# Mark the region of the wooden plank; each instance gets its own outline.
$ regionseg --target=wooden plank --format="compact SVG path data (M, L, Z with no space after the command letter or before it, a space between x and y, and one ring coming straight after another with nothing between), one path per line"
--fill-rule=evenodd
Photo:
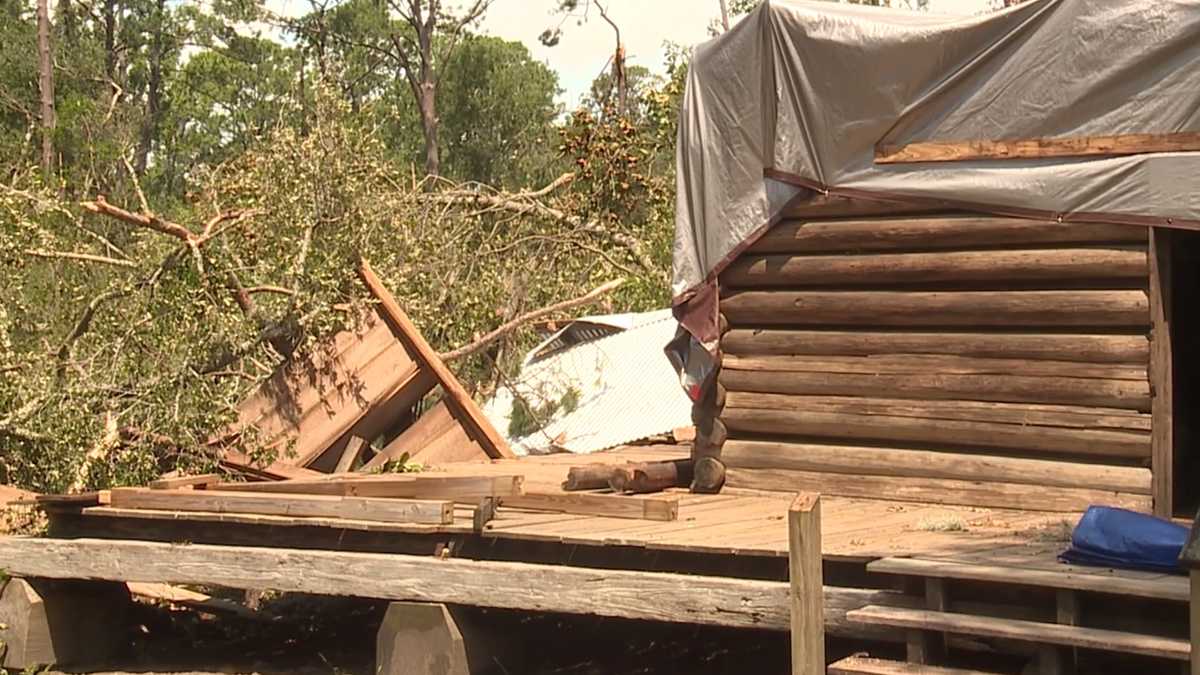
M1110 491L1079 488L1048 488L1040 486L997 482L905 477L872 476L771 469L750 469L727 466L726 481L729 487L791 492L810 490L829 495L914 502L1059 512L1080 512L1092 505L1108 505L1149 512L1151 501L1147 496Z
M528 493L519 496L501 497L500 502L502 507L549 511L574 514L662 521L675 521L678 517L678 496L672 494L650 495L619 495L613 494L572 492L568 493Z
M1150 325L1149 301L1145 290L1007 291L772 291L736 291L721 299L722 312L733 325L822 325L905 326L960 326L1049 327L1096 326L1138 328Z
M1036 159L1078 157L1113 156L1156 153L1200 151L1200 132L1175 132L1171 133L1145 133L1097 136L996 140L980 139L965 141L930 141L902 144L879 143L876 147L874 160L876 164L1014 159Z
M420 556L188 544L184 545L134 541L26 539L0 539L0 566L15 575L55 578L85 578L220 586L430 602L659 621L788 630L788 583L650 572L641 572Z
M412 460L421 464L439 466L454 463L488 460L488 456L461 424L453 424L439 436L431 441L412 456Z
M848 617L852 620L870 624L931 630L1017 640L1043 644L1054 644L1179 660L1188 660L1191 648L1187 640L1129 633L1118 631L1009 619L903 608L870 606L849 612Z
M950 210L942 203L915 204L911 202L880 199L864 199L850 198L837 195L811 192L807 199L787 205L781 216L786 219L803 218L857 217L878 215L893 216L901 214L915 214L944 213Z
M270 465L264 466L246 454L235 450L227 450L219 462L221 466L229 470L267 480L307 479L324 475L320 472L287 464L279 461L272 462Z
M351 436L342 452L334 469L334 474L349 472L361 454L367 443L361 436Z
M389 498L446 499L462 499L470 501L486 496L510 496L523 494L524 476L515 475L446 476L423 474L388 474L375 476L366 476L352 480L340 477L316 480L271 482L267 483L224 483L214 486L216 490L239 492L310 494Z
M423 368L432 372L440 383L448 399L460 414L460 421L469 427L472 436L484 449L491 458L516 458L505 441L492 426L470 396L430 346L374 272L364 257L359 264L359 275L372 294L378 299L384 317L413 357Z
M173 489L187 487L204 487L218 483L221 479L220 475L215 473L202 474L187 476L177 476L161 478L150 482L149 487L153 489Z
M1162 517L1174 516L1172 494L1173 490L1174 462L1173 441L1174 437L1173 402L1173 345L1171 331L1171 265L1170 232L1163 228L1152 228L1150 238L1151 275L1150 281L1151 327L1151 358L1150 371L1152 394L1152 413L1153 421L1151 465L1154 483L1154 513Z
M721 370L719 381L729 391L808 395L907 398L943 400L968 400L1019 403L1109 407L1148 412L1151 404L1149 383L1129 380L1111 380L1013 375L971 375L928 373L874 375L870 374L751 371Z
M303 517L242 513L221 513L197 511L184 512L168 509L116 508L109 506L94 506L83 509L82 514L89 517L113 519L127 519L184 523L180 530L185 533L188 526L208 526L219 527L225 524L233 524L272 527L328 528L334 531L346 530L351 531L412 534L455 533L470 533L470 526L466 522L445 524L394 522L333 517ZM469 519L470 510L457 514L460 518ZM181 539L187 539L186 535L181 535Z
M829 665L828 670L828 675L995 675L982 671L944 667L913 663L899 662L861 656L850 656Z
M937 419L992 422L1077 429L1100 429L1151 432L1151 416L1140 412L1113 408L952 400L928 400L868 397L808 396L735 391L727 393L725 408L800 410Z
M141 508L224 513L232 512L303 517L333 517L354 519L446 524L453 522L453 502L433 500L407 500L384 498L369 498L316 495L288 495L241 492L173 490L151 490L136 488L118 488L113 490L112 505L119 508Z
M1146 381L1148 376L1146 367L1121 364L1098 364L1064 361L974 358L947 355L897 354L872 356L838 356L776 355L752 356L723 355L722 369L759 371L878 374L913 374L934 372L949 374L1004 375L1019 373L1024 376L1071 377L1077 378Z
M819 495L814 492L796 496L788 512L791 657L791 674L796 675L822 675L825 671L825 653L821 535L821 512Z
M970 564L944 560L891 557L869 563L866 568L869 572L899 575L979 581L1111 594L1187 603L1190 597L1187 578L1167 575L1152 580L1074 571L1055 571L1034 569L1012 565Z
M1189 571L1190 587L1189 619L1191 640L1193 644L1200 645L1200 570L1193 569ZM1191 675L1200 675L1200 649L1191 651L1190 660Z
M721 419L733 435L770 434L848 440L866 440L1016 450L1106 458L1150 459L1150 436L1139 432L1028 426L1016 424L891 416L803 410L728 408L722 412Z
M1089 363L1121 363L1143 365L1149 364L1150 344L1145 335L1101 335L1034 333L896 332L817 330L753 329L736 327L721 337L721 347L724 355L830 355L863 356L889 354L937 354L979 358L1073 361Z
M723 459L727 467L747 469L784 470L922 478L939 478L968 481L993 481L1051 487L1082 488L1146 495L1150 495L1150 471L1142 467L1128 467L955 452L821 444L813 443L730 439L723 450Z
M747 250L750 255L769 253L822 253L872 251L964 249L993 246L1004 247L1115 243L1147 244L1146 227L1134 226L1048 221L1033 221L1025 219L974 215L960 215L936 217L898 217L888 213L892 217L831 220L784 220L767 232Z
M441 401L437 405L423 413L415 422L394 439L379 453L363 466L363 470L368 471L381 466L388 461L400 458L406 453L411 457L432 441L442 435L457 423L445 401Z
M1134 245L1108 247L969 251L951 251L924 253L881 253L830 255L743 255L720 275L722 287L872 286L885 286L891 284L919 284L984 282L1003 283L1038 281L1047 283L1086 280L1105 285L1120 279L1146 279L1148 272L1146 247Z

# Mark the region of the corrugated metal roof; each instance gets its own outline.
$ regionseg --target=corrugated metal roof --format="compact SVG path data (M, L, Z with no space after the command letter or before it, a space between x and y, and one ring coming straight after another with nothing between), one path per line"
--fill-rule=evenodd
M594 452L691 425L691 403L681 388L676 373L661 350L675 334L677 325L669 310L623 316L631 327L618 333L576 345L526 364L517 379L499 391L484 407L485 412L500 431L507 434L514 401L514 391L537 409L549 401L561 402L570 390L577 392L578 406L572 411L556 411L541 431L509 440L516 454L527 454L555 446L579 453Z

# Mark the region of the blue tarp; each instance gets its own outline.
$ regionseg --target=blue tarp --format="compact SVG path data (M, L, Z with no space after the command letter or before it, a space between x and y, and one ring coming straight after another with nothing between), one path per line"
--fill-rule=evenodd
M1061 560L1068 563L1167 572L1182 572L1177 560L1188 536L1188 528L1170 521L1145 514L1111 507L1093 506L1088 509L1074 529L1070 548L1059 556Z

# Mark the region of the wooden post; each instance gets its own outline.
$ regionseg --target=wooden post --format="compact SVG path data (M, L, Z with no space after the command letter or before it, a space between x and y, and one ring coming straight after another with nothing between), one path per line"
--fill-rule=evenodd
M1171 297L1170 232L1162 228L1151 228L1149 253L1150 263L1149 285L1152 329L1150 367L1152 426L1152 457L1151 461L1154 505L1154 515L1170 518L1173 514L1172 492L1173 478L1173 370L1171 328Z
M1200 569L1191 569L1190 574L1190 633L1192 648L1190 657L1191 675L1200 675L1200 637Z
M463 635L445 604L410 602L394 602L389 605L377 635L376 670L377 675L471 675Z
M99 663L109 658L124 645L125 614L129 601L129 590L121 583L13 578L4 583L0 598L0 668L32 671L43 666L74 665L84 663Z
M797 496L789 510L789 560L792 675L822 675L825 671L823 582L822 565L820 501L819 494L808 493Z

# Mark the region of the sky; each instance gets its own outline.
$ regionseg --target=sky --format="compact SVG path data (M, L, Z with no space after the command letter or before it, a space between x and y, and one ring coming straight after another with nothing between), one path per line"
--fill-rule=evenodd
M536 59L547 64L558 73L562 92L558 101L569 107L578 103L594 78L603 71L615 45L613 31L594 10L584 23L572 17L565 20L553 12L560 0L495 0L478 29L484 33L525 44ZM718 0L607 0L605 6L609 15L620 27L629 65L641 65L655 72L662 73L667 41L688 46L709 39L709 26L720 18ZM989 0L930 0L930 11L947 14L973 14L986 10ZM291 16L306 12L310 6L307 0L267 0L268 7L278 13ZM537 38L544 30L561 25L562 37L557 47L545 47Z

